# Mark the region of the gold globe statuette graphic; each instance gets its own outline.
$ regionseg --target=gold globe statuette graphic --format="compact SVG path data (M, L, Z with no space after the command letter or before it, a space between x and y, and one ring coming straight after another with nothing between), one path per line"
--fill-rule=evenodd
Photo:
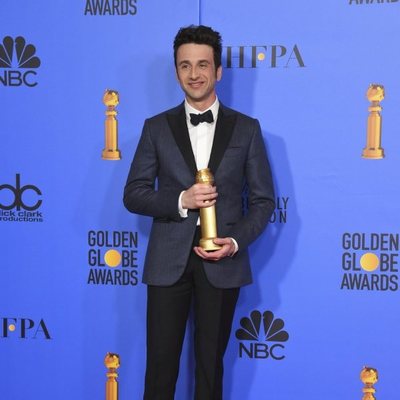
M362 382L363 382L365 386L362 390L364 394L362 400L374 400L377 398L373 395L376 391L374 387L373 386L378 380L378 372L376 369L369 367L364 367L361 372L360 374L360 378Z
M117 380L118 376L117 370L120 365L120 358L118 354L111 353L107 353L105 357L104 364L108 369L107 373L106 392L106 400L118 400L118 384Z
M385 94L383 85L379 84L371 84L368 89L366 95L371 104L368 109L370 113L368 117L367 128L367 141L366 146L363 150L362 157L368 159L382 159L384 156L384 150L381 146L382 122L382 118L380 112L382 109L380 103L384 98Z
M118 122L116 118L117 112L115 108L119 103L119 96L118 92L114 90L106 89L103 98L103 103L106 105L107 109L105 112L106 117L105 124L105 147L102 152L102 159L107 160L121 160L121 153L118 149Z
M217 245L213 242L213 239L217 238L217 234L215 206L213 206L202 208L200 208L200 215L201 237L199 244L205 251L212 251L217 250L221 248L221 246ZM203 183L213 185L214 183L214 177L210 169L207 168L197 171L196 176L196 183Z

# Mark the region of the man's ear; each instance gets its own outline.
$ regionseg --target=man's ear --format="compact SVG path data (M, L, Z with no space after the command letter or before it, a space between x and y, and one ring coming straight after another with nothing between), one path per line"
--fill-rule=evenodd
M222 65L221 65L217 68L216 75L216 80L219 81L221 80L222 76Z

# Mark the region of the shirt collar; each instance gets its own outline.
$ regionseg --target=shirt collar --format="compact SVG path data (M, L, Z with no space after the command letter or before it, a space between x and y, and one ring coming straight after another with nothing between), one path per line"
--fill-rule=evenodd
M190 115L191 113L198 114L206 112L210 109L212 113L214 118L214 122L217 120L219 107L219 101L217 96L214 102L210 107L203 111L200 111L191 106L188 102L186 98L184 104L187 121L190 126L194 126L190 123Z

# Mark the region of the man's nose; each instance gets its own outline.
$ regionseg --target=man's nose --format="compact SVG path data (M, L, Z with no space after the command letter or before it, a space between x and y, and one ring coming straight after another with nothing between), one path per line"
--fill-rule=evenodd
M195 66L193 69L192 67L190 74L190 78L193 79L193 80L198 78L199 77L198 70Z

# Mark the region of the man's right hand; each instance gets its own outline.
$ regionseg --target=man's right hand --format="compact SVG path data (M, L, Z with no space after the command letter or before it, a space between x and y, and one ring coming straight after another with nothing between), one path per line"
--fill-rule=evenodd
M216 191L216 187L208 184L200 183L196 183L184 192L182 196L182 207L185 209L193 209L204 208L212 206L216 203L216 199L218 195Z

